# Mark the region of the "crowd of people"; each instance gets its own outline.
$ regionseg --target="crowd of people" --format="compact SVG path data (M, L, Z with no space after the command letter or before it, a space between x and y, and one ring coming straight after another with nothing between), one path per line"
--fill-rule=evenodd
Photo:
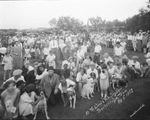
M114 91L122 87L127 87L130 81L133 81L141 77L150 77L150 51L149 47L150 39L150 35L149 31L143 33L140 29L139 33L132 34L130 33L124 34L126 33L116 34L112 33L108 34L104 33L90 33L88 40L83 34L79 34L75 35L70 33L66 33L62 35L50 34L52 35L38 36L31 35L27 36L18 36L10 37L8 43L8 47L3 49L2 45L0 49L1 54L1 61L4 68L3 84L1 87L1 100L0 111L3 118L8 119L15 119L21 116L22 118L26 119L30 116L34 115L35 113L34 109L38 102L44 98L40 96L40 91L42 90L48 100L47 101L48 106L54 106L59 103L66 107L67 105L67 90L73 90L77 94L79 99L82 98L88 98L93 97L94 92L98 92L100 100L105 101L107 97L111 96L112 92L110 89ZM139 52L143 52L147 53L145 56L145 62L141 64L138 60L138 56L133 56L130 58L126 55L128 40L132 43L133 50ZM107 53L102 54L103 46L108 47L112 47L114 52L112 56ZM90 96L84 94L89 87L94 91L91 91ZM89 86L89 79L91 84ZM2 57L3 53L5 57Z

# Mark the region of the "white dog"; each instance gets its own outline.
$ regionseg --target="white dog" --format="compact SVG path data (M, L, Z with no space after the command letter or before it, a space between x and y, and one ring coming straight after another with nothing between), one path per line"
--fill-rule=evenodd
M71 108L75 109L76 101L76 94L75 90L71 87L67 89L67 94L69 98L70 104L70 108Z
M92 97L94 96L92 95L94 92L94 83L93 78L89 78L88 80L87 78L87 82L83 87L83 88L81 92L81 96L84 98L86 98L90 99L90 95Z
M40 92L41 97L43 97L43 99L39 101L37 105L36 105L34 118L33 119L35 120L37 116L38 110L42 110L42 112L45 112L46 118L48 120L51 118L48 116L47 107L47 100L45 96L43 91Z

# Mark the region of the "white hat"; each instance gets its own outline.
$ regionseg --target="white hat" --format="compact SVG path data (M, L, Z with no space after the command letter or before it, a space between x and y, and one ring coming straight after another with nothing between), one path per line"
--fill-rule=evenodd
M19 75L22 74L22 70L20 69L18 69L13 72L13 76Z
M66 60L65 59L62 63L62 66L66 65L65 64L69 65L69 62Z

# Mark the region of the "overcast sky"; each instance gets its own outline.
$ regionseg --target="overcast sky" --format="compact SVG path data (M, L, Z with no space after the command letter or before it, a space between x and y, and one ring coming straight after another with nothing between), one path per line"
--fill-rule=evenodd
M42 1L38 1L32 0L32 1L26 0L28 1L0 1L0 29L14 28L21 29L35 28L44 27L49 27L48 22L49 20L53 18L57 18L60 16L69 16L77 18L81 20L86 24L89 17L94 17L99 16L103 19L110 20L118 19L120 20L124 20L129 17L131 17L136 14L137 14L139 9L144 6L146 5L146 0L53 0L45 1L47 0Z

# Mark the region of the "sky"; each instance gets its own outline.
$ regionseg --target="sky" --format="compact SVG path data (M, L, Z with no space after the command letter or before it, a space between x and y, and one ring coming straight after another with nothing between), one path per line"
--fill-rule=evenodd
M83 21L86 25L88 18L92 17L96 17L98 16L108 21L108 20L112 20L117 19L122 21L129 17L131 17L139 12L139 9L145 6L148 0L47 0L39 1L41 0L36 0L28 1L30 0L22 1L12 1L7 0L9 1L0 1L0 29L25 29L45 27L47 28L50 27L48 23L52 18L57 18L61 16L69 16L77 18Z

